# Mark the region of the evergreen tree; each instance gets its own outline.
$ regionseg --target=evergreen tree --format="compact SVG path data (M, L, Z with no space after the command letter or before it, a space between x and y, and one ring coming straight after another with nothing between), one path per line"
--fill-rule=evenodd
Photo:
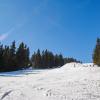
M17 66L20 68L18 69L26 68L29 64L29 48L27 48L27 47L23 42L19 45L19 49L18 47L16 54Z
M10 47L10 53L9 64L12 68L13 69L17 69L15 68L16 66L16 46L15 41L13 41L11 46Z
M100 67L100 39L98 37L97 40L96 46L94 50L93 57L93 63L99 65Z
M43 50L41 55L42 67L43 68L47 67L44 65L46 65L45 62L45 51Z
M52 52L48 52L48 67L50 68L54 67L54 56Z
M46 48L44 57L45 67L48 67L48 50Z
M35 67L36 65L36 59L35 61L36 57L36 54L35 51L31 58L32 66Z
M59 66L63 66L64 64L64 59L61 53L59 56Z
M30 67L31 63L30 59L29 55L30 57L30 51L28 47L26 50L26 67L29 67ZM28 65L29 66L27 66L27 65Z
M5 71L9 71L11 69L10 66L9 62L10 60L10 51L9 46L5 46L3 54L3 61L4 65L3 63L3 69L1 70Z
M38 48L35 60L36 64L35 66L38 68L41 68L42 64L41 54L39 49Z
M54 58L54 65L55 67L59 66L59 55L56 54Z
M4 51L3 46L4 45L0 44L0 70L3 69L1 67L4 66L3 53Z

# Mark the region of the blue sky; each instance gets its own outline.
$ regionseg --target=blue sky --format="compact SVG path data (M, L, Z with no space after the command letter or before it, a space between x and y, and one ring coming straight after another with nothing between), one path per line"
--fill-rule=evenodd
M96 38L100 36L100 1L98 0L0 0L0 39L1 43L9 45L14 40L16 40L16 44L18 44L22 41L24 41L30 48L31 53L39 48L42 50L47 48L55 53L61 53L66 57L74 57L84 62L91 62L92 60L92 53L95 46Z

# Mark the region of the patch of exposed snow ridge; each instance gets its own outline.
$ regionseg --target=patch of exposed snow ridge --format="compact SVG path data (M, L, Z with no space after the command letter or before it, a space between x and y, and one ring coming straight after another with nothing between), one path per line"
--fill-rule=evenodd
M74 63L69 63L60 68L53 69L47 70L34 70L20 71L5 73L1 73L0 76L0 100L100 100L100 68L90 63L86 64Z

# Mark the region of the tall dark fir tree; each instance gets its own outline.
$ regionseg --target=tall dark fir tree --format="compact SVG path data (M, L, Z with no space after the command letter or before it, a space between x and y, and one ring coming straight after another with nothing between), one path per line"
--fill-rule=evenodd
M4 48L3 57L3 64L4 62L3 68L4 66L3 71L9 70L8 71L12 70L11 69L11 67L9 63L10 61L10 50L9 46L5 46Z
M97 40L95 48L93 54L93 63L99 65L100 67L100 38L97 38Z
M16 56L17 66L20 68L18 69L26 68L27 68L27 67L29 64L29 48L27 48L27 47L23 42L21 43L20 43L19 47L16 52Z
M3 55L4 49L2 44L0 42L0 71L4 65Z
M11 46L10 47L10 57L9 64L12 68L13 69L17 69L15 68L16 66L16 46L15 41L13 41Z

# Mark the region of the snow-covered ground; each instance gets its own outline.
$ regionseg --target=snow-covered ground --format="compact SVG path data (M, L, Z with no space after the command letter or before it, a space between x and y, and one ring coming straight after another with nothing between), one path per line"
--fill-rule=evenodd
M100 68L96 66L93 66L93 64L85 64L69 63L71 64L67 64L60 68L47 70L33 70L11 72L5 73L1 73L0 76L0 100L100 100Z

